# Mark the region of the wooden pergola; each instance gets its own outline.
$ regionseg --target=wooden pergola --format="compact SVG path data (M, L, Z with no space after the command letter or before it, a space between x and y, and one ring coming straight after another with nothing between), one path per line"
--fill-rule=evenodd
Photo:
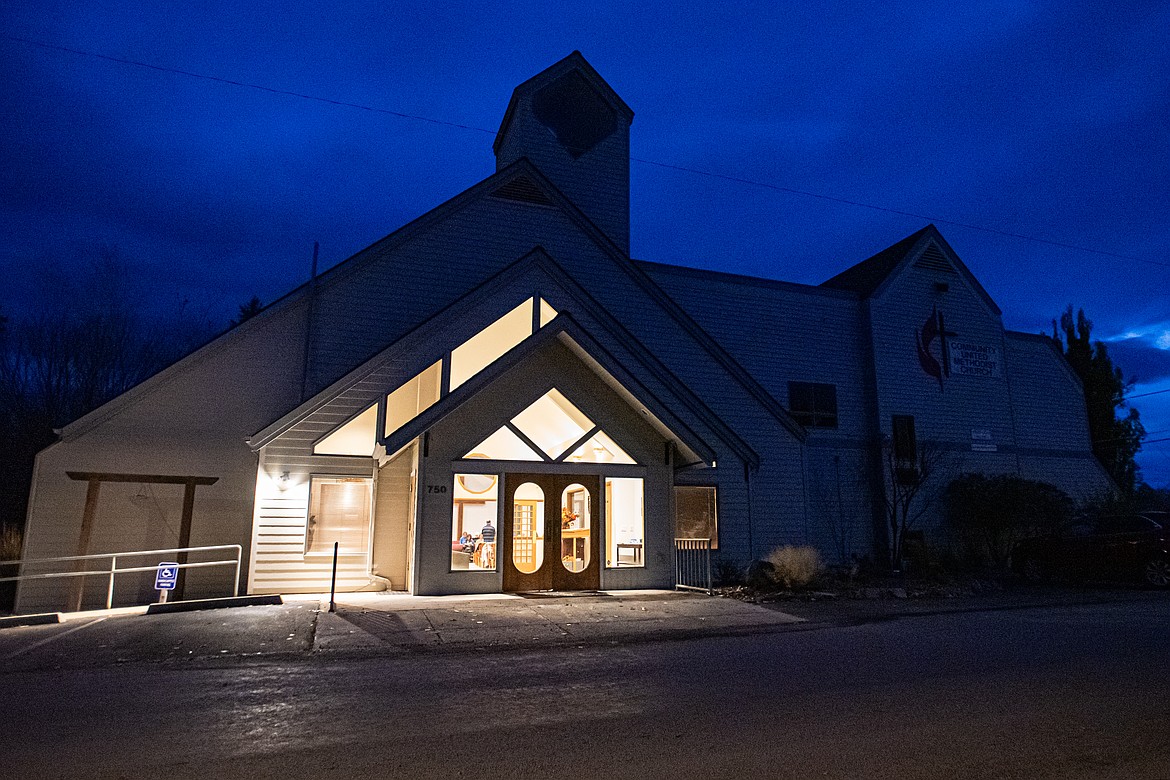
M94 524L101 485L107 482L149 484L172 484L184 486L184 493L178 543L176 547L185 548L190 546L190 542L195 490L198 485L214 485L220 478L214 477L86 472L67 471L69 479L88 482L86 498L76 555L87 555ZM83 595L83 577L76 577L71 596L72 607L75 611L80 609ZM177 600L182 598L185 581L185 569L180 568L174 596ZM187 552L177 553L177 564L187 564ZM85 562L79 560L75 565L75 570L80 570Z

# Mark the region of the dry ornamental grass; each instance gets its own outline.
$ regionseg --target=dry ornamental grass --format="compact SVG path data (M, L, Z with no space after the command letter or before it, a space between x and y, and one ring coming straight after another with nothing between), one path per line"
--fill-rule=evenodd
M776 581L791 589L804 587L815 581L824 569L818 550L810 546L797 546L785 545L772 551L767 559L774 567L773 576Z

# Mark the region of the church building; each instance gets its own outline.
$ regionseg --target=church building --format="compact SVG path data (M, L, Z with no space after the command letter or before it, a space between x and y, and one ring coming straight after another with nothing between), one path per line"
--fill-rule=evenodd
M687 539L707 540L713 557L743 565L782 544L814 545L831 564L862 555L885 559L884 493L925 447L943 454L954 472L1009 473L1048 482L1080 497L1111 484L1091 453L1082 386L1049 338L1004 330L999 307L932 225L815 286L640 261L630 258L629 138L634 112L576 51L514 89L494 143L495 173L329 270L150 379L65 427L36 461L24 559L230 544L242 546L241 591L257 594L328 591L336 544L338 591L398 589L416 594L675 587L677 547ZM101 576L21 583L20 611L101 605L108 593ZM186 597L226 595L226 569L190 567L184 573ZM153 600L152 579L118 586L117 604ZM937 511L921 523L928 541L946 539Z

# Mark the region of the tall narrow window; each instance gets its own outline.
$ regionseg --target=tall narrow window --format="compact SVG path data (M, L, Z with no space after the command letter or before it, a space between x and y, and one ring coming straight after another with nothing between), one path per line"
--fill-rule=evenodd
M644 486L642 478L605 478L606 529L606 567L644 567Z
M332 554L335 541L340 554L365 554L368 549L372 484L372 479L352 477L312 477L310 484L310 499L306 527L305 554Z
M579 573L589 566L591 554L591 538L592 530L590 512L590 497L588 489L577 482L568 486L562 493L561 512L561 560L564 567L572 573Z
M545 532L544 505L544 494L541 488L533 483L527 482L517 487L514 496L513 535L511 560L516 569L524 574L533 574L541 568L544 560Z
M892 415L892 443L895 478L902 483L913 481L918 475L917 448L914 417L909 415Z

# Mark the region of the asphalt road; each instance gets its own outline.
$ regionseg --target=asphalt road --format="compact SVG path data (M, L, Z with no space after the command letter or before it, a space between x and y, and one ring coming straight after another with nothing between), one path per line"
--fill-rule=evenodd
M926 616L854 626L628 646L332 659L318 655L183 665L129 662L109 667L10 672L0 675L0 776L15 778L260 778L488 777L643 778L1170 778L1170 691L1165 672L1170 653L1170 602L1162 601Z

